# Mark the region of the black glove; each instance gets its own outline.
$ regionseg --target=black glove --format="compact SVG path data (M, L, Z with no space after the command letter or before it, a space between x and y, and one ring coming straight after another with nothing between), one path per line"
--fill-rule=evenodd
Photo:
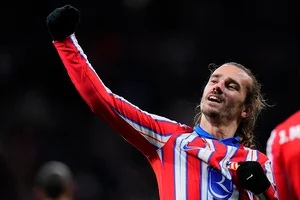
M264 192L269 188L271 184L259 162L253 161L248 161L244 162L239 162L239 166L237 170L237 173L238 179L240 183L243 188L250 191L256 195L258 195Z
M56 8L53 12L49 14L46 20L46 22L49 32L53 39L54 40L60 40L74 33L79 23L80 19L80 11L74 7L70 5L65 5L65 6L58 8Z

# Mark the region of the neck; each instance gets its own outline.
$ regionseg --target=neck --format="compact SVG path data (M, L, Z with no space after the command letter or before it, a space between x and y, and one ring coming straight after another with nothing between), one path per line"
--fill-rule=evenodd
M201 119L199 124L201 128L213 136L218 139L224 139L234 137L235 134L238 127L238 125L237 121L222 121L221 119L217 119L206 116L202 114Z

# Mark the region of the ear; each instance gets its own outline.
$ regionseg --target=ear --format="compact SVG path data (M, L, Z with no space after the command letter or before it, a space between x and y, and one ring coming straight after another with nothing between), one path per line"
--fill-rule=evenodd
M245 107L241 114L242 119L243 118L246 118L251 114L252 110L252 108L250 107Z

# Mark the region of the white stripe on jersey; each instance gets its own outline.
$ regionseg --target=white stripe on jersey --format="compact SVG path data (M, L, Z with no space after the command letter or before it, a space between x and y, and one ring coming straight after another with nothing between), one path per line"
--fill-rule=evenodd
M219 164L221 168L221 172L227 179L232 180L232 176L230 172L228 167L227 166L228 161L230 161L232 157L232 155L233 157L238 149L235 147L230 146L226 146L227 150L226 155L219 163Z
M189 134L183 134L176 138L175 142L174 153L174 170L175 190L175 200L185 200L187 196L187 168L187 154L184 149L184 146L199 136L197 134L193 134L187 133ZM178 148L179 146L179 149L175 149Z
M132 127L137 131L140 132L144 133L142 134L141 134L144 138L148 140L150 143L158 148L159 148L163 147L164 143L169 139L171 135L167 136L164 136L157 134L149 129L146 128L139 125L140 124L135 123L119 114L120 113L116 113L123 119Z
M269 181L272 183L273 187L275 187L274 183L275 184L276 184L275 181L274 174L272 172L272 166L270 161L267 161L264 165L265 170L266 168L266 175Z
M207 200L208 198L208 184L209 186L208 179L208 165L206 163L202 162L201 163L201 186L200 191L201 195L200 199L203 200ZM213 199L212 197L211 199Z
M257 150L254 150L246 147L243 149L248 150L248 155L247 153L246 161L257 161L258 159L258 154Z
M173 120L171 120L167 118L154 114L149 113L146 111L142 110L137 106L128 101L124 98L116 94L112 93L115 97L117 99L121 99L119 100L123 101L128 104L132 107L144 114L149 116L156 121L165 122L166 122L174 124L179 124L179 123ZM183 124L182 126L184 126Z
M231 200L235 200L239 199L239 197L240 193L238 188L234 185L233 186L234 188L232 196L228 199Z
M208 163L208 162L210 158L210 157L215 150L215 148L212 141L213 140L207 139L204 138L204 140L209 144L207 145L203 148L200 149L198 153L198 157L203 161L207 163Z
M160 159L160 160L162 163L162 165L164 160L163 159L162 148L158 148L160 149L157 149L157 153Z

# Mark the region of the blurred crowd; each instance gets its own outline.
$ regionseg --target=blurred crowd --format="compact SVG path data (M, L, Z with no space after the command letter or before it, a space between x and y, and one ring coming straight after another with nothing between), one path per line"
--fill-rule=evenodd
M76 36L103 82L113 91L143 109L192 126L196 107L199 102L205 82L209 74L208 65L213 62L220 64L227 61L237 61L251 69L263 85L262 90L269 103L274 106L267 109L258 120L256 131L257 148L264 152L267 140L274 126L298 109L299 105L300 68L297 53L299 49L299 39L297 30L299 13L293 3L274 1L215 1L127 0L77 1L70 3L81 10L82 18ZM45 24L46 17L55 8L71 2L63 1L47 1L43 3L23 1L17 7L11 2L6 2L0 13L1 32L0 50L1 98L0 155L1 161L0 174L0 200L32 200L32 184L37 168L47 161L52 160L62 161L70 167L75 175L78 186L77 200L115 199L130 200L158 200L158 192L154 174L146 158L102 121L93 114L74 88L53 46Z

